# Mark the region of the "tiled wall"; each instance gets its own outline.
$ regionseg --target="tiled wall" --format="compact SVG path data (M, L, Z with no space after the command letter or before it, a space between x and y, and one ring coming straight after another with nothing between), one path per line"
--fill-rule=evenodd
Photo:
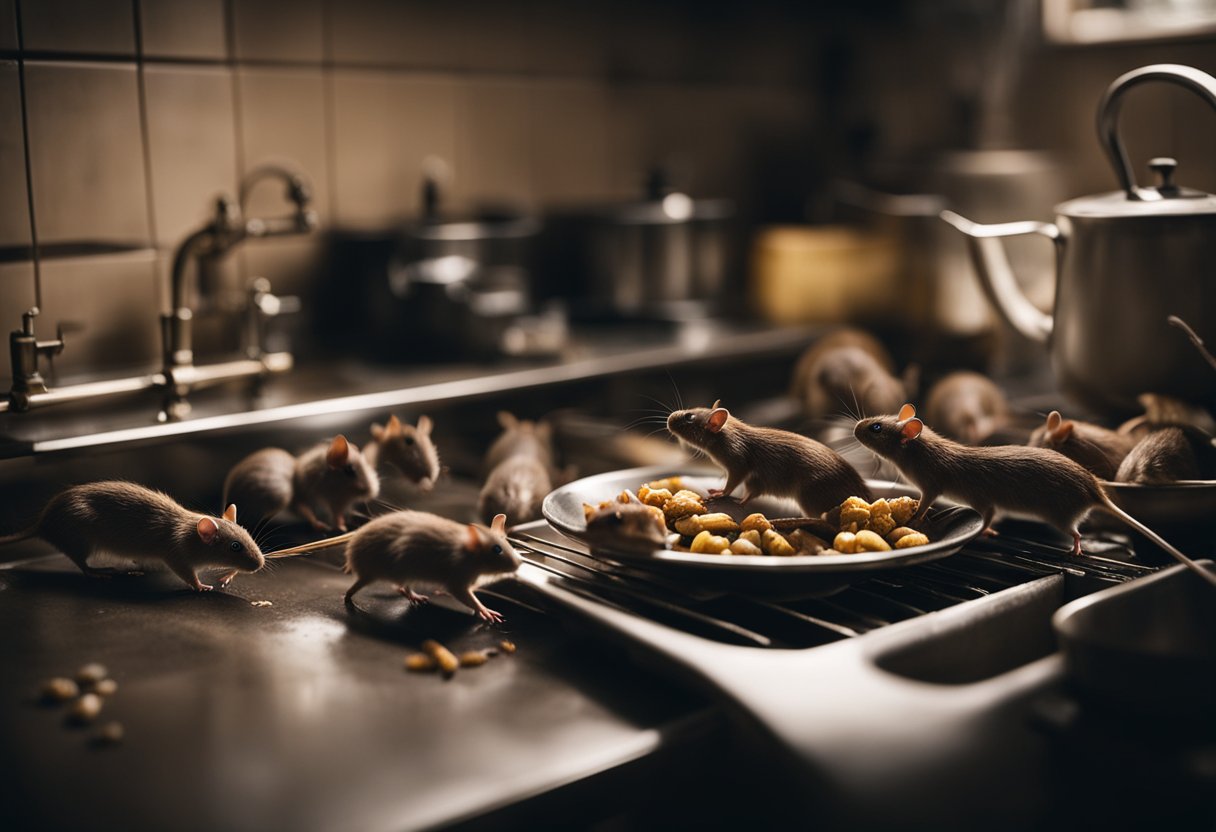
M159 352L157 313L165 306L170 257L178 241L206 220L218 193L234 194L242 174L265 161L285 161L307 173L324 228L381 229L416 213L423 159L438 155L450 170L447 205L458 210L489 200L533 207L635 194L648 164L670 161L682 186L697 194L746 197L749 160L773 137L808 136L813 126L808 83L814 58L799 35L806 21L778 18L744 4L688 3L436 0L0 0L0 333L18 327L22 310L39 303L39 333L49 335L57 322L77 324L55 369L65 378L155 366ZM281 292L309 295L321 236L250 242L230 259L232 280L265 274ZM251 212L283 213L279 188L267 184L254 193Z
M635 194L649 164L668 163L679 185L700 196L729 196L754 209L760 187L784 200L786 218L798 212L814 183L850 171L845 134L867 119L878 128L873 155L906 159L948 144L952 87L978 71L959 56L982 54L965 28L952 33L925 19L931 4L886 0L874 4L608 0L0 0L0 333L18 327L22 310L40 304L39 333L51 334L57 321L76 325L56 366L63 379L156 366L171 254L182 237L207 219L217 193L234 193L243 174L264 161L288 161L310 177L324 229L382 230L416 212L423 159L440 156L450 173L447 204L456 211L490 200L533 208ZM1114 179L1094 139L1093 108L1105 84L1128 68L1155 61L1187 62L1216 73L1216 42L1209 40L1154 46L1036 49L1015 94L1019 143L1062 153L1068 193L1110 190ZM1216 119L1193 95L1169 88L1130 95L1125 108L1126 139L1140 171L1149 155L1177 155L1185 184L1216 192ZM278 291L310 297L322 237L251 241L225 264L234 284L256 273L270 277ZM266 184L251 199L254 213L281 211L278 189ZM0 390L8 387L8 362L0 366Z

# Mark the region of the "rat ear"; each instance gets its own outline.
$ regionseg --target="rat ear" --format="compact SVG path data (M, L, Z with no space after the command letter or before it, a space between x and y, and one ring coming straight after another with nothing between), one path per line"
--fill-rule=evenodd
M505 411L498 411L497 418L500 425L504 430L510 430L514 428L518 425L518 421L512 413Z
M711 410L719 409L721 400L717 399L711 406Z
M468 524L467 529L467 536L465 544L466 551L474 552L481 548L481 539L480 534L477 528L474 524Z
M1050 438L1056 442L1064 442L1072 435L1075 425L1073 421L1069 420L1065 420L1058 425L1054 430L1049 431Z
M219 530L219 526L213 518L205 516L198 521L196 529L201 540L206 544L210 545L217 537Z
M343 466L348 462L350 455L350 445L344 436L339 434L332 441L326 455L326 462L329 467L335 469Z
M901 444L905 444L910 441L917 439L922 433L924 426L921 420L913 417L907 420L903 425L901 429L902 438L901 439Z
M1059 411L1053 409L1046 418L1046 427L1049 432L1054 432L1059 426L1062 421L1062 416Z
M230 504L223 514L223 519L227 521L235 523L237 520L237 508L235 504Z
M914 406L909 403L905 403L901 408L898 414L897 421L903 422L915 417L916 411Z
M374 441L381 442L386 438L385 433L385 428L377 423L373 423L370 427L370 433Z
M416 428L417 432L426 435L430 434L433 426L432 421L427 415L421 415L418 419Z
M402 423L395 414L390 416L385 429L386 434L390 436L400 435L402 432Z
M718 433L725 425L730 416L729 412L726 408L716 407L707 415L706 428L713 433Z
M491 531L498 534L504 534L506 527L506 515L501 513L494 516L490 526Z
M900 378L902 384L907 395L915 397L920 387L921 373L921 367L917 362L908 364Z

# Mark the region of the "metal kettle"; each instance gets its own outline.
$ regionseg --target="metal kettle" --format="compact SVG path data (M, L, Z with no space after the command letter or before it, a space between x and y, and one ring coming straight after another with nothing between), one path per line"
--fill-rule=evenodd
M970 252L987 297L1012 326L1028 338L1047 344L1059 388L1096 412L1118 415L1137 411L1136 396L1148 392L1167 394L1216 407L1216 376L1185 337L1166 322L1169 315L1182 316L1204 340L1216 341L1216 283L1211 273L1216 264L1216 196L1174 184L1175 159L1155 158L1148 163L1159 179L1154 187L1138 187L1118 132L1121 98L1128 89L1150 81L1169 81L1194 91L1216 109L1216 78L1189 66L1164 64L1142 67L1120 76L1109 86L1098 108L1097 127L1123 190L1074 199L1055 206L1056 221L977 224L948 209L940 217L968 236ZM1056 245L1056 286L1053 315L1044 314L1027 299L1017 284L1000 238L1038 233Z

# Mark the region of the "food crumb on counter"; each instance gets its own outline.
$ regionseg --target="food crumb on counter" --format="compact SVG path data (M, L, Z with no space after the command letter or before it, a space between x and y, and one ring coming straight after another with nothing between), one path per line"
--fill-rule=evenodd
M446 678L450 678L459 667L478 667L485 664L491 659L503 653L510 654L516 652L516 647L513 642L502 640L495 646L466 650L457 655L436 640L426 640L421 646L424 652L410 653L404 657L404 667L407 671L423 673L441 670Z
M256 607L269 607L273 606L273 602L266 600L255 600L250 602L251 606Z
M114 721L110 721L103 725L93 738L94 745L110 747L121 744L124 738L125 731L123 726L120 722Z
M77 698L80 693L79 687L74 680L63 677L57 677L48 680L42 685L40 699L44 702L49 703L60 704Z
M431 655L424 653L414 653L406 656L404 662L404 666L406 670L414 672L432 672L438 669L438 664Z

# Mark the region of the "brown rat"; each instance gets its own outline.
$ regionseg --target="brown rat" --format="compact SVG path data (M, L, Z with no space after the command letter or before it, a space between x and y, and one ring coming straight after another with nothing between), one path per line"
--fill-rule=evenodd
M972 371L957 371L948 374L934 384L926 397L925 411L929 420L940 427L942 433L952 439L972 445L979 445L1004 426L1008 419L1008 402L1002 389L986 376ZM870 411L874 413L887 413L896 411L900 403L895 403L882 410Z
M921 490L919 510L908 523L915 528L935 500L946 495L979 511L990 534L993 515L999 509L1040 519L1073 536L1073 554L1080 554L1081 536L1077 526L1092 509L1102 508L1114 514L1216 586L1216 572L1208 572L1139 521L1112 503L1095 475L1055 450L1023 446L969 447L937 435L916 418L913 406L905 403L899 414L864 419L855 424L854 435L862 444L891 461Z
M39 537L66 554L87 575L107 575L108 571L88 566L88 556L98 552L131 557L138 560L163 563L197 591L213 589L199 580L196 570L209 567L227 568L219 584L224 587L239 571L254 572L264 565L263 555L247 531L236 523L236 506L231 504L222 517L217 518L187 510L165 494L134 483L119 481L104 481L72 486L56 494L44 507L36 523L23 531L0 539L0 545L32 537Z
M584 505L587 539L593 551L600 548L621 551L649 552L667 547L669 533L661 510L643 503L633 492L629 491L629 502L614 501L601 507Z
M290 507L319 530L328 530L328 526L319 519L314 510L322 506L328 511L339 530L346 531L346 513L352 504L376 498L379 492L379 479L374 469L355 445L339 435L330 441L317 444L296 458L279 448L261 449L238 462L227 475L224 485L223 503L236 502L250 507L246 514L252 521L251 526Z
M420 416L416 427L400 421L396 415L391 415L386 425L372 424L370 429L372 440L363 451L364 457L373 470L378 469L384 463L398 470L409 480L426 492L432 489L440 474L440 463L437 450L431 438L432 422L427 415Z
M1052 449L1062 454L1103 480L1113 480L1122 462L1138 441L1136 437L1084 422L1064 419L1058 411L1052 411L1046 418L1045 423L1032 432L1028 444L1033 447Z
M790 394L801 403L806 414L813 419L826 419L859 406L862 414L891 412L910 396L915 385L915 368L909 368L902 380L894 375L894 362L885 347L873 336L861 330L846 327L824 336L804 352L795 366Z
M1216 479L1216 448L1210 435L1191 425L1173 425L1158 428L1134 445L1118 468L1114 478L1117 482L1156 485L1166 484L1180 480Z
M749 425L732 416L716 402L712 407L679 410L670 414L667 421L668 430L680 440L705 453L726 471L726 481L721 493L729 496L740 484L747 488L742 502L759 495L792 496L807 515L816 516L855 495L871 501L871 492L859 474L844 458L824 444L792 432Z
M498 514L505 514L513 525L539 519L543 500L552 489L554 480L551 426L543 421L520 420L510 413L503 411L497 415L503 431L487 451L485 464L488 474L479 496L479 516L486 522Z
M359 589L377 580L387 581L396 585L400 593L415 602L425 601L427 597L414 592L414 585L421 584L440 587L488 621L500 622L503 615L485 607L472 591L483 578L516 572L522 560L505 537L505 515L495 516L489 528L463 524L425 512L404 510L377 517L353 533L346 546L346 572L355 574L356 580L344 596L348 604Z

